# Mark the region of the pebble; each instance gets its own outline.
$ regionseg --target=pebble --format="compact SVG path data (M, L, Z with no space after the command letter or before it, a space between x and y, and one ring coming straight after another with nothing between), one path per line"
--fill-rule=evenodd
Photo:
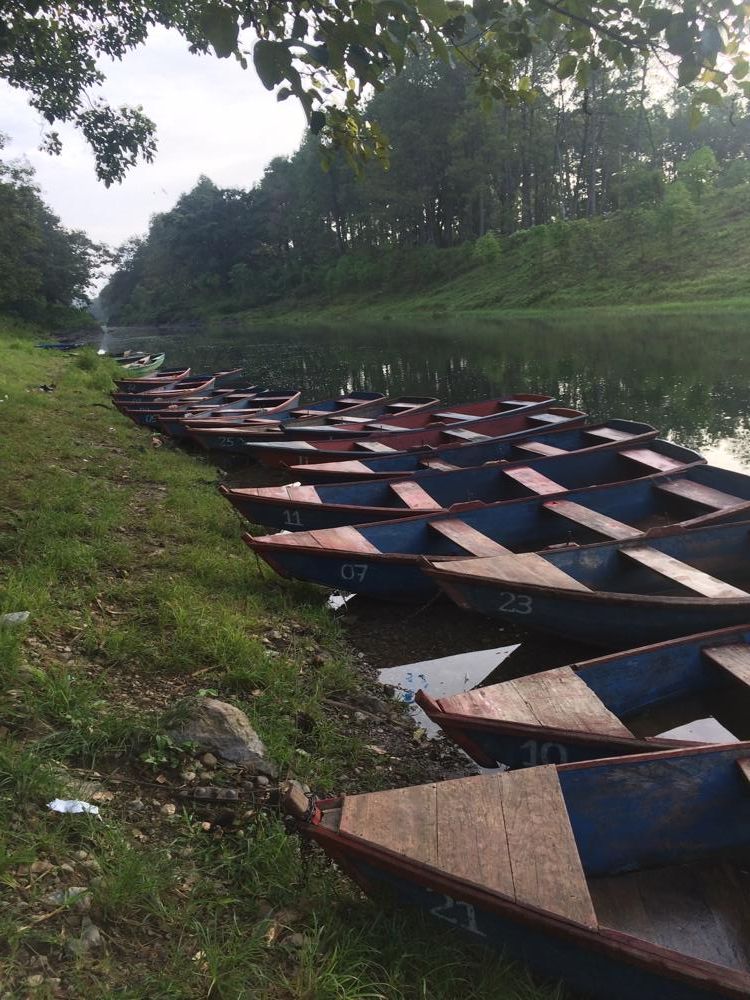
M183 771L181 774L183 781L190 783L195 781L197 777L196 772L192 771Z
M33 875L38 875L45 874L53 870L54 866L52 863L46 860L37 860L30 865L29 872Z
M254 780L255 785L258 787L266 787L270 784L270 780L267 776L263 775L257 775Z
M135 798L127 803L127 808L131 811L136 811L134 812L142 811L145 807L144 802L139 798Z
M301 933L294 933L285 938L285 943L294 948L299 949L305 945L306 941L305 935Z
M91 896L90 889L86 886L73 886L68 888L59 890L49 893L42 897L42 903L51 908L55 908L66 904L79 912L85 912L89 910L91 906Z
M201 758L202 763L209 768L214 768L219 764L217 757L213 754L207 751Z
M27 986L33 989L37 988L44 983L44 976L40 974L35 974L27 977L26 982Z
M172 803L165 803L161 808L160 812L164 815L169 816L174 816L176 812L176 806Z

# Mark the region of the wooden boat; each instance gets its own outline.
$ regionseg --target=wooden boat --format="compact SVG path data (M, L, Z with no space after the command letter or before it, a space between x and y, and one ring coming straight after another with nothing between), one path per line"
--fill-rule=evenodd
M35 346L41 349L67 351L78 349L87 346L82 342L77 342L62 341L58 342L49 342L39 343Z
M368 442L379 441L384 435L407 447L412 447L414 441L419 441L434 431L461 423L461 440L472 433L467 424L475 426L511 413L534 413L553 401L551 397L522 394L501 400L487 400L465 407L492 409L495 416L484 416L463 411L439 412L433 409L391 417L386 431L378 430L375 422L367 422L357 437L367 438L368 444L364 446L365 454L389 449ZM265 466L282 467L295 460L298 451L315 454L317 448L348 448L356 444L354 439L309 442L295 439L291 430L280 439L276 436L259 438L255 428L233 429L231 436L217 430L212 437L196 432L195 437L205 448L220 448L260 460ZM260 454L256 454L256 444L263 444ZM419 422L426 423L420 430Z
M222 494L252 523L280 529L307 530L393 520L419 514L434 516L452 510L480 507L537 495L552 494L604 484L631 480L661 472L671 473L705 461L698 452L658 440L648 448L614 448L614 442L597 449L563 453L529 462L512 472L504 462L489 463L475 468L446 471L427 469L411 477L313 486L294 485L236 489L221 487Z
M447 424L422 430L393 431L380 435L371 434L358 439L311 441L295 441L251 444L248 449L249 455L267 467L283 468L324 457L326 462L347 461L376 454L433 453L442 446L463 442L486 442L493 438L514 434L518 436L534 434L542 427L578 426L585 421L586 415L581 411L568 408L551 407L541 410L535 409L530 412L520 409L495 417L472 420L472 427Z
M371 481L377 478L409 477L426 469L438 469L444 471L478 466L492 461L511 461L524 458L544 456L604 446L613 447L628 443L634 445L655 438L658 432L649 424L618 419L614 419L605 423L582 426L578 429L541 424L535 431L519 436L501 436L477 443L467 442L442 446L424 451L361 455L352 460L291 465L289 469L294 478L306 483L354 481Z
M750 616L750 521L697 528L687 531L677 526L638 539L606 542L539 553L505 553L486 558L427 562L425 571L461 606L501 619L614 650L744 623ZM719 490L677 481L673 494L681 499L692 495L702 506L705 500L726 512L736 505L739 498ZM659 489L668 496L671 488L665 483Z
M663 525L679 525L684 528L750 517L750 477L709 467L694 466L681 472L663 473L655 463L664 457L654 450L654 469L642 468L645 477L566 493L560 489L553 493L551 478L527 466L508 466L504 471L511 481L524 485L527 496L482 507L468 506L443 513L361 525L243 537L248 546L282 575L385 600L426 601L437 594L437 585L454 565L472 580L480 568L495 559L512 567L516 553L521 564L535 565L574 552L590 552L596 539L637 539L667 530ZM510 600L495 593L484 595L490 609L506 605L508 617L525 626L536 622L528 609L538 601L525 592ZM423 572L439 562L441 574ZM715 488L717 483L734 491L731 495ZM597 607L594 629L604 614ZM671 635L690 633L689 626ZM706 627L732 624L735 619ZM619 647L633 645L626 640Z
M129 377L115 380L118 392L125 393L133 393L138 394L161 387L165 387L169 384L191 376L191 368L164 369L160 374L144 377Z
M220 389L214 397L206 396L169 406L167 402L156 402L128 409L128 414L136 423L148 425L162 429L160 419L174 420L198 418L203 412L210 412L212 406L222 405L242 407L242 411L249 416L253 414L262 415L275 412L281 415L299 402L300 392L295 389L265 389L259 390L257 386L247 386L241 389Z
M168 383L166 387L150 390L132 401L129 393L113 393L112 398L113 403L121 412L129 416L148 409L150 403L156 404L158 408L164 408L171 402L183 400L193 397L205 396L214 390L216 380L212 377L199 376Z
M485 768L503 764L512 768L642 753L697 742L730 742L732 738L745 739L750 735L750 626L704 633L569 665L436 699L419 690L415 700L431 720Z
M343 420L345 415L351 420L361 420L365 425L376 414L387 412L402 414L428 409L439 404L433 397L399 397L389 399L379 394L351 393L346 396L314 403L288 413L285 419L269 420L250 419L245 421L241 416L236 420L229 421L218 415L210 419L190 421L189 434L207 450L217 450L245 454L248 444L258 441L271 441L302 436L309 425L331 429L331 438L336 432L337 421ZM231 435L227 437L227 428L233 433L239 423L242 428L241 446ZM368 401L359 397L379 397Z
M575 993L610 1000L744 1000L750 995L750 898L747 873L750 832L750 742L726 746L706 746L461 778L408 788L316 800L296 786L287 789L282 804L303 835L313 840L369 895L421 909L477 943L499 949L546 979L563 980Z
M118 364L132 376L142 376L151 373L160 369L164 363L166 356L164 352L159 354L147 354L135 359L131 358L118 359Z

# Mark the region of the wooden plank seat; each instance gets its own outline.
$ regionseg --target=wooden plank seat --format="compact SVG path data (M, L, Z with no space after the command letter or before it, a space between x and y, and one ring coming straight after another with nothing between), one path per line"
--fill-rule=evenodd
M640 536L642 532L633 527L571 501L560 500L558 501L549 501L544 504L544 509L604 536L616 540L623 540Z
M390 489L405 503L408 508L414 509L441 510L441 505L422 488L418 483L411 481L396 481L390 485Z
M475 558L442 563L436 560L436 565L448 571L458 572L464 576L475 576L481 579L564 590L572 590L589 592L590 588L554 565L537 553L507 553L484 558Z
M414 408L416 404L407 402L394 402L389 404L388 405L387 410L410 410Z
M490 440L489 434L487 435L465 429L457 428L448 428L441 432L447 436L457 438L462 440L478 442L484 440Z
M459 412L449 411L444 411L440 412L433 413L433 418L449 420L453 421L473 419L474 415Z
M637 448L624 450L620 452L621 456L632 460L657 471L662 471L666 472L679 470L684 468L685 463L647 448Z
M569 665L439 699L439 705L446 712L531 725L620 737L632 738L632 732L606 706Z
M627 546L619 551L622 555L640 564L694 592L705 597L719 599L744 598L750 597L747 593L648 545Z
M668 483L658 484L656 488L662 492L692 501L713 509L722 510L749 503L741 497L734 496L693 481L683 479Z
M550 456L569 453L564 449L558 448L543 442L529 441L528 442L518 443L515 447L519 450L535 455L547 457Z
M506 475L526 488L536 495L544 495L565 492L565 487L555 482L538 472L526 466L521 466L514 468L508 468L503 470Z
M544 412L543 413L533 414L529 416L529 420L539 423L549 425L568 422L569 417L559 414Z
M420 465L426 468L442 471L454 471L460 467L439 459L426 458L421 460Z
M344 797L339 832L344 836L357 838L443 872L478 885L521 904L541 909L587 927L596 927L597 923L555 766L542 766L503 774L480 775L407 788Z
M461 547L474 556L487 556L509 552L509 550L486 535L459 519L448 519L429 522L429 527Z
M329 418L329 422L332 424L356 423L364 425L370 423L370 418L343 413L334 415Z
M311 486L299 485L301 486L292 486L286 487L289 499L294 502L315 503L320 503L320 497L315 487Z
M750 647L743 643L703 648L703 656L735 679L746 685L750 685Z
M396 450L392 447L380 442L372 441L362 441L357 443L358 447L372 452L379 453L392 452Z
M584 432L588 435L610 441L626 441L632 439L635 435L629 432L606 426L592 429L584 429Z

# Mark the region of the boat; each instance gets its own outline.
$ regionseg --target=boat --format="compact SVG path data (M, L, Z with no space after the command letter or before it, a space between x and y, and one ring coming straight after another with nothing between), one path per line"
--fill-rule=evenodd
M430 410L393 417L387 426L369 422L358 432L363 441L350 438L309 442L305 440L293 438L293 429L283 436L259 437L257 428L233 428L231 435L216 429L211 436L196 430L194 437L204 447L210 450L217 448L254 459L269 467L283 467L294 462L318 455L317 449L324 449L326 460L335 460L337 456L332 451L362 450L364 454L376 452L391 452L402 448L427 447L434 436L444 430L448 432L454 425L461 424L460 428L456 426L449 441L473 439L473 428L498 420L506 421L510 415L537 412L553 401L551 397L538 395L520 394L515 396L465 405L465 410L440 411ZM482 415L477 412L479 407L492 410L492 415ZM393 447L379 442L390 440Z
M152 389L164 387L170 383L179 381L191 375L191 368L177 368L162 370L159 375L154 375L143 377L128 377L115 380L118 392L140 394Z
M473 467L493 461L505 461L531 457L538 457L605 446L612 447L627 443L634 445L655 438L658 432L649 424L614 418L608 422L582 426L570 429L569 425L558 426L541 424L536 429L520 436L501 436L477 443L468 442L444 445L424 451L361 455L346 461L311 463L289 466L290 475L304 483L371 481L377 478L409 477L426 469L448 470Z
M458 605L496 618L613 650L741 624L750 618L750 521L684 529L679 526L654 531L639 539L610 541L537 553L504 553L489 557L447 561L427 560L425 570ZM739 498L677 482L673 496L687 499L689 493L729 510ZM659 489L669 496L669 483Z
M74 350L88 346L82 342L73 342L61 341L59 342L47 342L39 343L35 346L41 349L67 351Z
M434 454L441 446L453 445L457 442L486 442L493 438L514 434L519 437L534 434L542 427L577 426L585 422L586 416L582 411L559 407L525 412L521 409L498 416L472 420L472 428L448 424L420 430L392 431L386 434L368 435L357 439L310 441L281 441L270 443L253 443L247 449L250 456L265 466L273 468L284 468L324 458L326 462L343 462L376 454L396 455L417 452Z
M750 737L748 702L750 679L750 625L694 635L564 666L435 699L420 689L414 699L427 716L482 767L494 768L500 765L516 768L649 752L692 743L725 743Z
M306 531L286 531L263 536L244 534L245 543L281 575L384 600L424 602L436 596L444 576L424 571L438 562L447 575L455 565L473 579L472 568L496 560L513 565L514 557L533 563L569 551L583 552L598 539L648 539L674 525L692 529L702 525L750 518L750 477L699 465L670 473L643 466L639 478L567 492L537 470L523 465L506 467L503 474L526 490L525 496L482 506L465 505L447 512L382 522ZM527 609L532 599L526 593L511 600L494 593L485 597L489 608L508 607L508 617L525 626L535 624ZM730 504L728 492L715 501L716 488L706 484L719 482L734 489ZM690 493L706 493L712 505L686 497ZM655 463L662 457L654 448Z
M164 352L157 354L147 354L137 358L132 358L116 359L118 364L132 376L142 376L151 373L160 369L164 363L166 355Z
M317 843L330 859L383 907L394 903L424 912L475 943L502 950L504 957L524 963L540 978L564 982L575 994L612 1000L745 1000L750 996L750 911L748 877L750 829L750 742L728 745L702 746L561 765L545 765L500 773L484 774L404 788L317 800L296 784L285 785L281 805L304 837Z
M171 404L169 400L161 398L154 401L140 400L136 407L127 407L129 414L137 423L151 425L163 431L164 427L160 422L162 418L172 427L172 421L188 420L192 418L198 419L204 413L221 406L232 406L243 407L242 412L250 415L254 413L260 415L273 412L279 413L294 406L299 400L300 394L298 390L275 389L263 390L256 386L248 386L235 389L217 390L213 395L203 395L195 400L187 399Z
M693 464L706 462L699 453L657 440L649 448L601 446L597 449L563 453L520 464L514 472L503 462L489 463L475 468L446 471L427 469L411 477L336 484L278 486L234 489L222 486L221 493L251 523L286 530L308 530L399 519L412 515L434 516L448 511L486 506L530 496L559 493L609 483L630 481L649 474L677 472Z
M168 383L164 386L152 389L134 399L130 399L131 393L112 393L113 404L124 413L128 415L147 408L142 405L151 402L157 403L161 409L168 405L170 401L177 401L208 394L215 389L215 377L195 376Z
M240 415L227 421L220 413L210 418L190 421L189 434L207 450L218 450L244 454L249 443L301 437L309 425L329 427L331 438L336 432L337 422L347 416L350 421L361 420L365 426L374 414L388 412L402 414L424 410L439 404L433 397L406 396L389 399L380 394L368 393L350 393L346 396L317 402L289 412L283 419L269 420L245 419ZM239 448L232 437L227 438L227 429L233 432L238 425L242 426L242 439ZM325 422L322 426L319 422L322 417ZM369 400L361 398L370 396Z

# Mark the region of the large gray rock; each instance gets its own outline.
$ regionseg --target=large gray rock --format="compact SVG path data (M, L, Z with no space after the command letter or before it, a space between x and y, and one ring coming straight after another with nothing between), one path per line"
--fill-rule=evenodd
M187 699L177 704L169 732L170 737L177 743L191 743L218 756L223 759L242 766L256 773L275 777L277 768L268 758L266 748L243 711L230 704L213 698L202 697Z

